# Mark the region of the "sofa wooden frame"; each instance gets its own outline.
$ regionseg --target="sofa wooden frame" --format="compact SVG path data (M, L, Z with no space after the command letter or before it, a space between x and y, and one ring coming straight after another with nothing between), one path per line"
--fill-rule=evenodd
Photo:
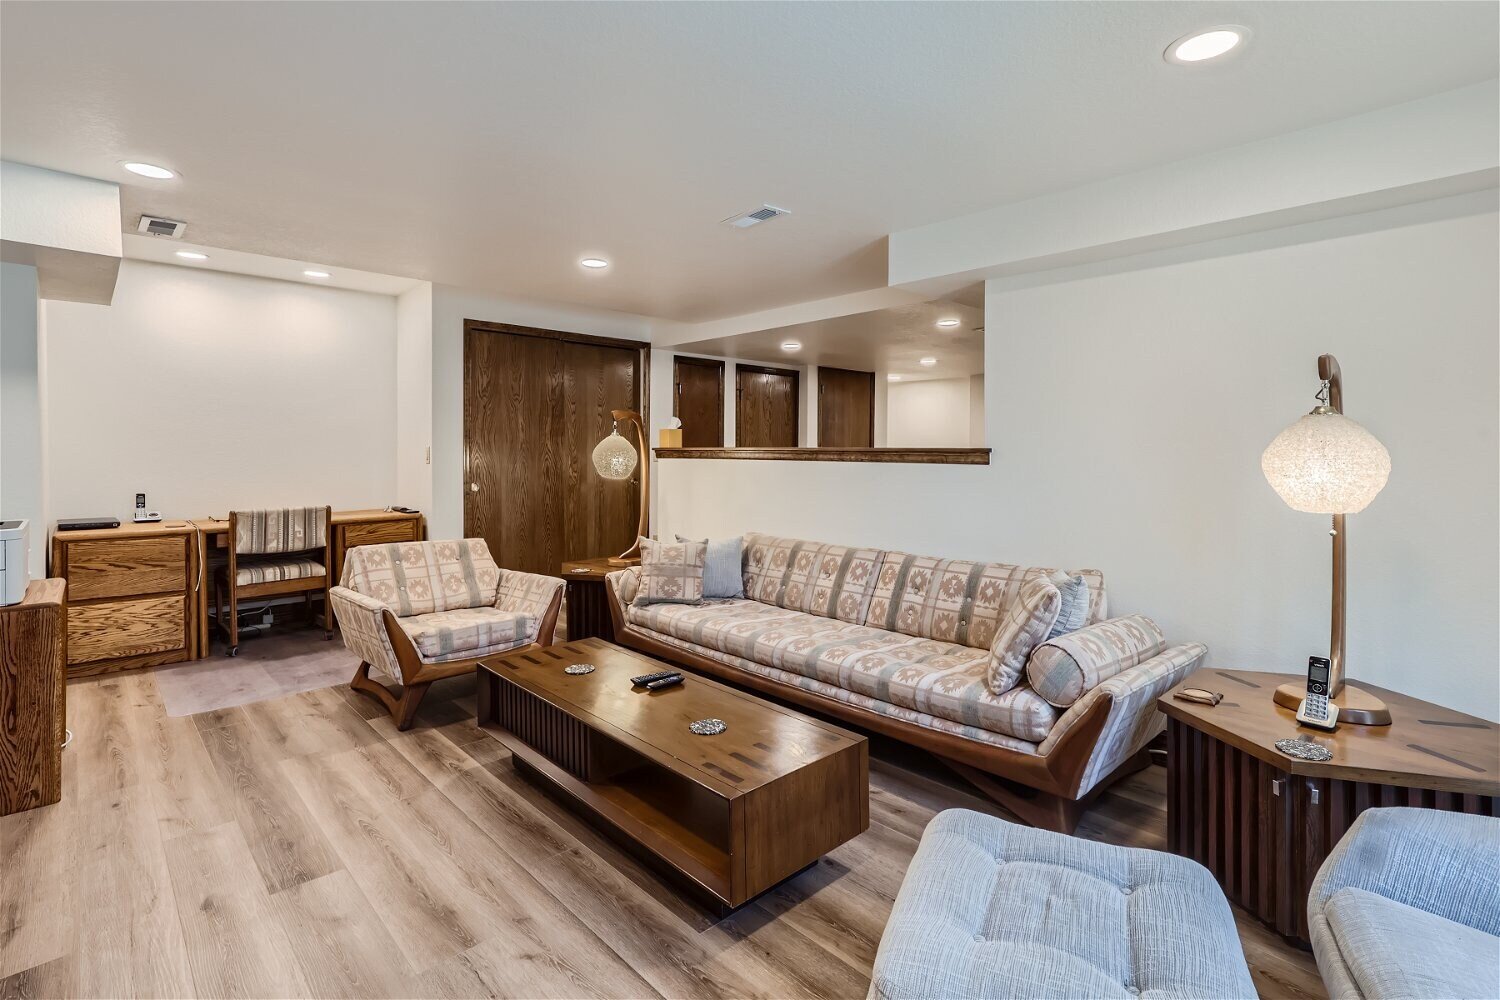
M1077 794L1090 759L1114 706L1114 698L1099 697L1046 755L1029 754L960 737L896 719L795 686L782 683L659 641L652 635L628 622L612 581L606 578L608 601L618 643L650 655L780 699L928 751L987 796L1033 826L1072 834L1087 806L1110 784L1150 764L1150 751L1144 748L1132 755L1081 797Z
M402 677L401 690L398 694L370 675L371 663L362 660L350 684L352 689L374 697L389 711L399 731L407 731L413 723L417 709L433 682L451 677L474 672L481 661L542 648L552 644L565 590L560 588L549 604L542 618L535 642L522 646L453 661L433 662L424 660L410 637L400 625L397 617L388 607L383 610L382 619Z

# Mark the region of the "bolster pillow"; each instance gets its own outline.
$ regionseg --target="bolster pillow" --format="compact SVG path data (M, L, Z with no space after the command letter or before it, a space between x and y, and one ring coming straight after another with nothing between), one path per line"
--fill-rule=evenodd
M1055 707L1068 708L1087 692L1104 681L1162 652L1166 647L1165 637L1155 622L1141 614L1101 622L1049 639L1035 647L1026 665L1027 678L1035 692Z

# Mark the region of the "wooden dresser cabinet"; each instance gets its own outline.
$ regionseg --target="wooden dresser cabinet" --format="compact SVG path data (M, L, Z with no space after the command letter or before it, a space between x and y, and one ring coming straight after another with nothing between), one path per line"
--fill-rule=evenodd
M70 675L75 676L185 661L197 657L197 606L202 584L196 530L189 522L176 521L147 525L124 525L118 528L53 533L51 575L67 580L67 659Z
M334 574L332 580L336 584L340 581L347 550L361 545L416 541L423 540L423 518L420 513L410 514L374 509L372 510L336 511L332 518Z

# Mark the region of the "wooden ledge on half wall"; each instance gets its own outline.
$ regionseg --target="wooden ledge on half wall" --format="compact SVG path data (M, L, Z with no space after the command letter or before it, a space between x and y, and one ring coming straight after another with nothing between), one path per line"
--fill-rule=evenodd
M676 448L658 447L653 450L658 459L720 459L770 461L808 461L989 465L991 448L927 448L801 447L786 448L776 447L716 447Z

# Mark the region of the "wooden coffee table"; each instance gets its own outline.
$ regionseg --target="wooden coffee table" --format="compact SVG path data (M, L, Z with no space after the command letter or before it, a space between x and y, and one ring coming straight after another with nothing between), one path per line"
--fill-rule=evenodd
M869 828L867 739L686 670L684 684L651 693L631 686L630 677L674 668L653 658L592 638L484 661L478 669L478 723L508 746L517 770L555 791L621 841L685 879L712 905L727 910L741 905ZM694 735L688 724L707 717L723 720L728 730L715 736ZM576 662L595 665L593 673L569 676L563 668Z

